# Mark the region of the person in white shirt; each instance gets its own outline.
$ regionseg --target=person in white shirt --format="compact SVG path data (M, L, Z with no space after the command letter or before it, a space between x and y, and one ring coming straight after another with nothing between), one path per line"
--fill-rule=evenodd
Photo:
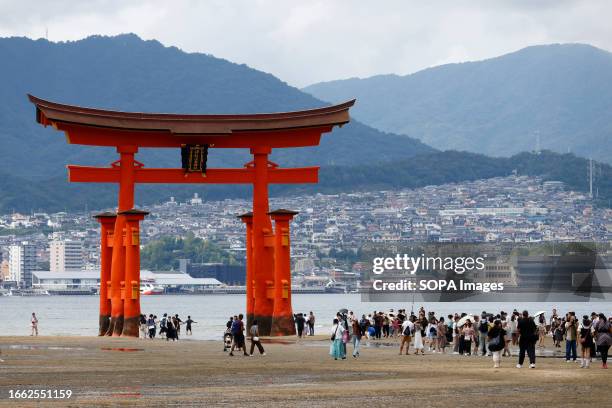
M402 324L401 328L402 332L402 337L399 354L401 355L405 344L406 346L406 355L410 354L409 351L412 334L414 331L414 323L410 319L406 319Z

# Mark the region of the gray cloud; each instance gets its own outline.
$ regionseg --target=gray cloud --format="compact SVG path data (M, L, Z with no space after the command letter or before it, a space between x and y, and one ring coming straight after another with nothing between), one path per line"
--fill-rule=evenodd
M445 63L487 58L516 50L529 45L559 42L585 42L608 50L612 49L612 2L601 0L579 1L562 0L440 1L386 1L382 2L341 0L281 1L248 0L174 1L121 1L117 0L73 1L66 0L25 2L0 0L0 36L44 37L46 28L52 41L76 40L93 34L114 34L133 32L146 39L157 39L166 45L174 45L186 51L207 53L269 72L294 85L301 86L315 82L357 76L361 77L385 73L405 74L427 67Z

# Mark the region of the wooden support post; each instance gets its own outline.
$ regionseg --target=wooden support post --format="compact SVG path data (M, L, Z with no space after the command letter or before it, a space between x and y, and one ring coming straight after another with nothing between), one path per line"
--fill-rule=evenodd
M272 236L272 227L268 212L268 159L271 149L266 147L250 149L254 157L253 163L255 171L255 177L253 189L253 260L254 304L253 321L257 320L259 331L262 336L270 336L273 310L273 287L274 283L273 256L273 244L266 245L266 236Z
M289 223L298 212L281 209L269 213L275 223L274 242L274 280L275 284L274 289L274 300L273 317L271 333L272 336L280 336L295 335L296 331L291 300L291 272L290 249L290 232Z
M111 305L109 289L109 283L111 279L111 263L112 253L113 231L116 218L116 214L108 212L104 212L94 216L100 224L101 228L100 237L100 265L99 310L99 336L103 336L107 334L110 322L111 312Z
M124 308L124 322L122 332L122 336L127 337L139 337L140 297L140 229L139 224L149 212L133 209L127 211L123 211L118 214L126 217L125 254L125 285Z
M250 329L252 324L254 309L253 276L253 242L252 238L253 222L253 214L250 212L238 216L246 226L246 275L245 279L246 289L246 305L247 329Z

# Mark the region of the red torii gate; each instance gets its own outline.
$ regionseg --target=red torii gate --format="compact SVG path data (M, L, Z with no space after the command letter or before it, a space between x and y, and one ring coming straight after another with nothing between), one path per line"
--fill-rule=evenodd
M302 111L262 114L222 115L195 115L124 112L87 108L56 103L27 95L36 108L36 121L44 126L50 125L65 133L68 144L115 147L120 159L105 168L68 165L69 182L119 183L118 213L103 213L96 216L101 225L100 335L137 337L140 311L140 257L139 223L148 213L134 208L134 187L136 183L225 183L253 185L253 212L239 216L247 227L246 306L248 327L257 318L261 335L285 335L295 333L291 303L289 224L296 212L285 210L269 212L268 184L317 183L319 167L281 168L267 159L273 148L301 147L319 145L321 134L349 122L349 110L355 100L332 106ZM204 154L204 167L197 172L190 168L146 168L134 158L140 147L145 148L184 148L190 164L192 158L201 164ZM205 164L208 148L248 148L254 159L242 168L206 169Z

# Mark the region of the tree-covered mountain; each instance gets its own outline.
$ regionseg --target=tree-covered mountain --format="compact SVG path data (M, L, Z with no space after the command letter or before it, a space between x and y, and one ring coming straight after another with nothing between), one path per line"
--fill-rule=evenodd
M507 156L523 151L531 151L536 148L538 136L541 148L564 153L570 151L578 155L612 163L612 53L588 45L576 44L532 46L513 53L482 61L445 65L423 70L407 76L384 75L363 79L349 79L315 84L303 89L322 100L333 102L350 97L358 97L359 103L353 110L353 115L358 119L379 129L408 135L441 150L458 149L498 156Z
M117 159L113 149L89 148L67 144L62 133L43 128L35 122L35 109L27 100L26 93L64 103L119 110L178 113L245 113L287 111L323 106L327 104L283 82L272 75L205 54L187 53L173 47L165 47L157 41L145 41L132 34L113 37L94 36L80 41L55 43L40 39L35 41L27 38L0 38L0 101L0 171L28 179L64 176L66 164L106 164ZM272 157L281 164L347 164L405 158L415 154L435 150L417 141L379 131L353 120L349 125L323 136L321 146L312 148L277 150ZM150 149L139 153L138 158L150 166L180 166L179 151ZM212 165L241 165L251 159L247 152L228 149L212 150L209 158Z
M453 151L425 154L402 160L369 165L341 166L326 166L321 169L319 184L302 186L274 185L271 189L271 195L295 194L332 193L423 187L424 186L508 176L513 174L539 176L546 180L564 181L569 189L586 192L588 160L569 154L561 154L545 151L539 153L521 153L508 158L494 158L479 154ZM0 181L10 186L0 196L0 213L43 209L49 211L113 208L116 204L116 187L107 185L89 185L69 184L62 178L43 181L17 179L0 175ZM182 201L197 192L206 199L251 198L251 188L246 186L204 186L188 185L182 186L138 185L136 191L136 204L142 206L167 200L171 195ZM595 190L597 194L595 204L608 207L612 199L612 166L595 162Z

